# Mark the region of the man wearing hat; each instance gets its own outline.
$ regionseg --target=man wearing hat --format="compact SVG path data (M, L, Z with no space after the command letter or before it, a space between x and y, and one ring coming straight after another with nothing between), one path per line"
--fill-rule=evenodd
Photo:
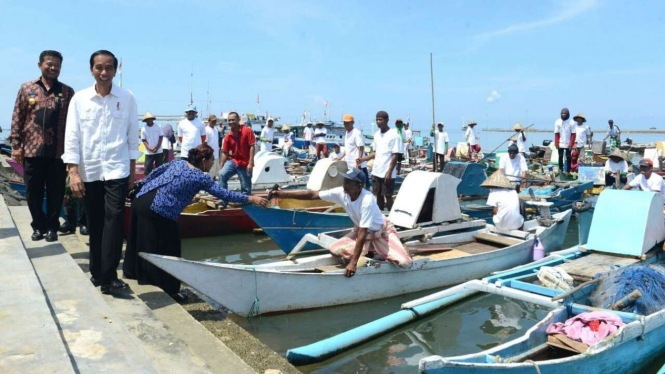
M144 161L144 175L148 176L154 168L157 168L162 165L164 159L162 150L163 132L161 127L154 125L154 120L157 118L149 112L146 112L143 119L145 125L141 130L141 139L146 150Z
M501 230L515 230L520 229L523 225L524 219L520 212L520 205L518 193L513 188L511 183L501 170L498 170L482 183L481 187L489 188L490 192L486 204L493 207L493 222L496 227Z
M513 187L519 192L521 188L526 188L527 174L528 169L526 161L523 155L518 152L518 148L515 144L508 146L508 154L501 156L498 170L505 175L512 184Z
M610 138L610 152L611 152L616 148L620 146L621 142L620 138L621 132L618 126L615 126L613 121L611 118L608 122L609 128L605 137L603 140L604 141Z
M340 144L336 143L333 146L333 151L331 152L330 153L328 157L336 161L339 160L340 160L343 158L343 154L341 151L341 149Z
M665 199L665 186L663 182L663 178L659 175L653 172L653 161L647 158L642 158L639 163L640 174L635 177L631 182L624 186L624 190L630 190L634 188L637 188L642 191L659 192Z
M574 118L576 125L574 130L573 139L579 154L583 154L583 150L586 145L592 134L588 126L585 125L586 119L583 113L578 113Z
M409 269L413 261L399 239L396 229L381 212L373 195L362 187L366 182L366 177L360 169L351 169L346 173L340 173L344 178L343 186L324 191L273 191L273 196L283 198L290 198L304 200L312 200L319 199L341 205L354 223L352 232L332 244L329 249L334 256L343 258L348 261L345 271L345 276L350 277L355 275L360 257L371 253L402 268Z
M410 122L409 124L408 122L404 124L405 142L405 157L408 163L408 161L410 161L411 154L410 153L412 147L413 137L413 133L411 129L410 131Z
M444 131L444 125L442 121L437 124L437 129L435 132L435 127L433 123L432 129L429 136L433 136L434 140L434 153L437 160L438 168L439 169L435 171L442 172L445 165L445 156L448 150L449 143L449 139L448 135L446 131Z
M513 130L518 133L517 134L514 141L518 149L518 151L521 155L525 156L526 149L525 144L526 140L526 136L523 128L519 122L518 122L514 124Z
M307 151L309 151L309 147L312 145L313 135L314 134L313 129L313 123L309 121L303 131L304 147Z
M214 179L216 177L220 167L219 155L220 151L219 140L219 132L216 126L217 124L217 118L215 114L209 115L207 126L205 128L205 132L206 142L213 150L214 162L210 169L207 173Z
M605 164L604 168L605 172L605 185L610 186L615 185L618 176L620 182L625 184L627 180L628 164L618 148L613 150Z
M206 141L206 137L205 126L197 116L198 113L195 104L188 104L185 110L186 117L179 122L177 126L177 133L178 139L181 144L180 155L181 159L187 160L189 150L194 148Z
M284 133L283 137L282 150L282 156L286 158L288 158L295 142L295 136L291 131L289 126L284 125L280 130Z
M562 173L570 170L571 165L571 149L574 145L574 141L571 136L574 132L573 124L570 119L570 113L567 108L563 108L560 113L561 118L555 121L554 129L555 143L558 153L558 162L559 172ZM564 166L564 153L565 155L565 169Z
M473 162L477 161L477 156L478 152L482 149L478 143L479 138L475 132L474 127L478 124L472 119L469 123L466 130L465 135L465 140L467 144L468 148L468 153L469 159Z
M274 118L268 118L265 125L262 130L260 136L261 145L260 147L260 151L272 151L275 131L274 126Z
M326 140L327 133L327 129L324 127L324 123L320 121L316 123L316 128L314 131L313 138L316 143L316 159L324 158L328 157L328 148Z
M367 162L360 162L358 158L365 156L364 150L365 146L364 137L360 130L354 128L354 115L348 114L343 116L343 123L346 131L344 141L344 150L338 160L344 159L347 163L348 169L357 168L364 172L367 181L369 180L369 176L367 168ZM369 187L367 183L365 187Z

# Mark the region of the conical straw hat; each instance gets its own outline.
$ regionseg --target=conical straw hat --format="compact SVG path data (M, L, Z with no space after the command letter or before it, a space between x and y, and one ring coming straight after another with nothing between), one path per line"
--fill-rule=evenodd
M518 122L516 123L515 124L513 128L514 131L521 131L523 129L520 123Z
M144 122L149 119L151 119L155 120L156 118L152 113L148 112L146 112L142 121Z
M621 152L618 148L615 148L613 152L610 153L608 157L617 157L625 160L625 159Z
M495 172L481 184L481 187L492 188L503 188L512 189L513 187L511 183L506 176L502 172L498 170Z

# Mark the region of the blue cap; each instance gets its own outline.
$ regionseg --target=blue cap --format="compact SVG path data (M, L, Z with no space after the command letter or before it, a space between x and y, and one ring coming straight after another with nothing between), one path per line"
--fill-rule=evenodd
M198 113L198 111L196 105L192 104L188 104L185 110L185 112L193 111Z
M347 173L339 173L346 179L353 180L358 182L362 184L366 184L366 176L362 170L355 168L353 168L349 170L348 169Z

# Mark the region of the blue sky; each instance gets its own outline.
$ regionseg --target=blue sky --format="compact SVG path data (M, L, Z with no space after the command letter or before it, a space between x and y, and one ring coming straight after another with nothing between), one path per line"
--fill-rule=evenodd
M22 82L38 77L37 58L43 49L57 49L65 56L60 80L79 90L92 84L88 63L91 52L106 48L124 59L123 84L136 94L140 113L147 110L159 114L180 114L190 98L190 72L194 70L194 100L205 115L207 86L211 92L211 112L229 111L256 112L256 95L260 94L260 112L282 117L283 121L297 121L308 107L315 118L322 116L326 99L331 103L327 113L338 120L341 111L353 113L368 128L377 110L388 110L392 119L410 117L415 128L429 128L431 121L429 53L433 52L437 119L455 128L474 117L480 128L509 127L516 121L549 129L563 106L569 107L572 113L584 112L592 128L604 128L609 117L624 128L664 127L665 47L665 1L628 2L615 0L547 1L297 1L156 1L12 1L0 0L0 53L3 57L0 72L0 124L7 130L17 90Z

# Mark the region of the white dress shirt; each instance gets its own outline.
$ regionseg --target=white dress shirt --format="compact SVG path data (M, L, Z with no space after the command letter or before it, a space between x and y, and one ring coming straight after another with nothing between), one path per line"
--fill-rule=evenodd
M120 179L130 176L130 160L134 160L142 155L138 149L139 143L139 130L137 110L137 106L133 93L113 84L110 94L104 97L96 93L95 85L77 92L71 100L66 121L65 140L65 148L62 157L63 162L69 164L77 164L83 182L88 182Z

